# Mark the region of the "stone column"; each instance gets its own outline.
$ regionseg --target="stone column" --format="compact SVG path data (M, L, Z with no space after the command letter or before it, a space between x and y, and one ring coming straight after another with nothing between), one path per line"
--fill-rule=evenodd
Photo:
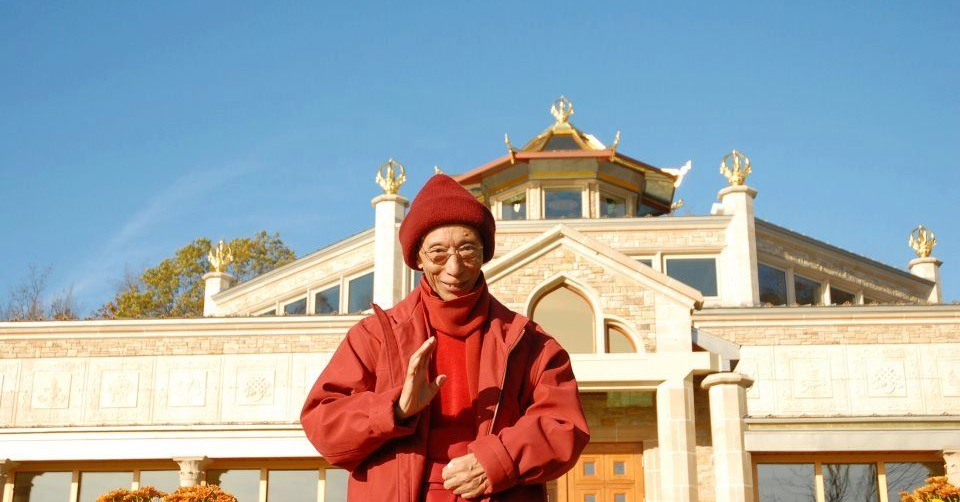
M940 268L943 262L933 257L922 257L911 260L908 264L908 268L913 275L927 279L934 282L935 284L930 293L928 299L929 303L938 304L943 302Z
M19 464L10 460L0 458L0 500L7 501L12 499L12 486L8 486L8 475L11 469ZM11 492L6 491L10 488Z
M709 375L702 381L702 387L708 390L715 480L716 502L753 502L754 484L750 454L745 450L744 443L745 417L747 412L746 403L746 389L753 385L753 380L744 375L728 372Z
M724 306L759 306L759 295L755 223L754 200L757 194L757 190L745 185L733 185L720 190L717 196L721 203L722 214L733 217L725 232L725 247L721 254L721 263L723 279L719 286Z
M960 487L960 447L951 447L943 450L943 455L945 463L945 473L950 484Z
M389 308L403 298L404 292L404 277L408 270L404 262L401 248L398 237L399 224L404 216L406 208L409 203L408 199L396 194L383 194L372 199L371 203L375 210L375 255L373 301L383 308Z
M203 315L207 317L220 315L220 310L212 297L218 293L231 287L235 281L235 277L229 273L223 272L208 272L202 276L204 283L204 294Z
M198 457L181 457L172 459L179 464L180 470L180 487L189 487L199 485L201 481L201 475L204 469L212 461L204 456Z
M661 500L673 502L697 502L697 484L694 405L692 374L682 379L668 380L658 385L656 393L660 481L660 492Z

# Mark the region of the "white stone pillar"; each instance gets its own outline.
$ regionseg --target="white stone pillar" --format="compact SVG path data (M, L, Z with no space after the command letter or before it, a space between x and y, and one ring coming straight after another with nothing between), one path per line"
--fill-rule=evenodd
M658 442L660 462L660 495L662 500L673 502L697 502L697 478L694 406L692 375L685 378L666 381L658 385L656 394Z
M199 457L182 457L172 459L177 462L180 468L180 487L189 487L199 485L201 481L203 469L212 461L203 455Z
M722 206L722 214L733 217L725 232L725 247L721 254L720 263L723 279L719 285L723 306L759 306L759 292L757 264L754 200L757 194L757 190L745 185L727 186L717 194Z
M391 307L404 297L404 277L408 270L405 264L398 237L399 225L404 216L406 208L409 203L408 199L394 194L383 194L372 199L371 203L375 210L375 255L373 301L385 309Z
M945 473L950 484L960 487L960 446L957 447L947 448L943 450L943 455L945 463Z
M12 479L8 479L8 475L11 469L19 464L8 459L4 459L0 458L0 500L5 502L12 501L12 492L13 486Z
M652 480L644 483L644 502L662 502L660 494L660 488L659 449L657 441L643 441L642 463L645 480Z
M933 257L926 257L924 258L915 258L908 263L908 267L911 273L916 276L932 281L936 284L932 289L928 298L929 303L938 304L943 302L940 268L943 262Z
M745 417L747 412L746 401L746 389L753 385L753 380L742 374L727 372L708 375L702 382L702 387L708 390L712 441L716 502L753 502L754 484L750 455L745 449L744 443Z
M215 301L212 297L218 293L231 287L235 281L235 277L229 273L223 272L208 272L202 276L204 283L204 296L203 315L207 317L220 315L220 310Z

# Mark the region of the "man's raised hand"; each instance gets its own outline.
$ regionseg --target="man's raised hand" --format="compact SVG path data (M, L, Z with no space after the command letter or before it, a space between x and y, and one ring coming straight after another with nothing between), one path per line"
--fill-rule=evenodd
M434 381L430 381L429 375L430 359L436 347L437 342L435 337L430 337L414 352L409 361L407 370L402 390L398 400L394 407L394 413L397 420L404 420L420 412L435 397L446 380L446 375L438 375Z

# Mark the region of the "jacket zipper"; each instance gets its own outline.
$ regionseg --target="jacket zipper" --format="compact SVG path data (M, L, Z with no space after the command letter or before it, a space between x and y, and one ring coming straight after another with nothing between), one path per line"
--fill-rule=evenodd
M498 397L494 410L493 416L490 423L487 434L492 434L492 433L498 413L504 390L506 375L509 364L509 359L513 351L525 333L525 328L523 328L515 341L508 349L504 363L504 367L500 381Z

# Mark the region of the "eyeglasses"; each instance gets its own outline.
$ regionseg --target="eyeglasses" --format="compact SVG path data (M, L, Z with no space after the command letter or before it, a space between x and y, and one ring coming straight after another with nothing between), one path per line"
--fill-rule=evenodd
M433 265L444 266L452 255L458 255L461 261L465 263L473 263L481 257L482 253L482 248L471 244L467 244L455 249L451 248L444 249L434 248L428 251L421 248L421 250L427 258Z

